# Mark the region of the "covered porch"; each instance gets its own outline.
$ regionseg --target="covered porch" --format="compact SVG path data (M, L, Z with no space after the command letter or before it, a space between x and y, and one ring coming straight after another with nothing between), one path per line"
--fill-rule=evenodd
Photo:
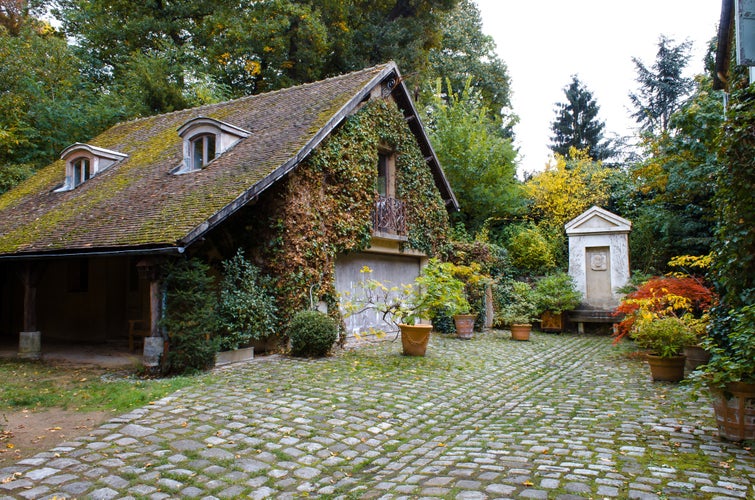
M159 293L152 294L157 277L149 275L152 269L145 266L145 257L137 255L75 255L73 256L0 261L0 356L14 355L25 358L64 359L80 360L88 357L103 363L134 363L142 358L144 338L152 332L151 307L159 305Z

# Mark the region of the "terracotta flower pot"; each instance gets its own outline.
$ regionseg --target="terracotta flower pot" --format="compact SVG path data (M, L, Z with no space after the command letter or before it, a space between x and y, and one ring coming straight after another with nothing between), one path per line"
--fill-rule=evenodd
M512 340L528 341L530 337L532 326L531 324L512 324L510 326L511 336Z
M755 384L751 383L734 382L727 384L725 391L711 390L713 397L713 405L720 436L730 441L755 440Z
M429 340L430 332L432 329L432 325L416 325L398 324L401 331L401 337L403 350L403 354L409 356L424 356Z
M685 368L689 371L693 371L702 365L707 364L710 359L711 354L700 346L684 346L684 354L686 357L686 361Z
M653 381L661 381L678 382L684 378L684 371L686 356L682 356L662 357L648 353L647 358Z
M477 314L464 314L462 315L453 315L456 329L456 334L457 338L464 339L473 339L474 325Z

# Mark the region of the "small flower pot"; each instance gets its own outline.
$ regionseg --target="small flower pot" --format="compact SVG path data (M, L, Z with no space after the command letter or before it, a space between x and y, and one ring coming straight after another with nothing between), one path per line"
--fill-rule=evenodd
M407 356L424 356L429 341L430 333L432 329L432 325L415 325L399 324L403 350L403 354Z
M457 338L464 339L472 339L473 337L475 320L477 316L476 314L464 314L462 315L455 315L453 316L455 324Z
M684 377L684 370L686 357L682 355L680 356L663 357L651 354L647 354L647 360L650 367L651 374L653 381L661 381L676 382L681 381Z
M512 340L524 341L528 341L530 337L532 326L531 324L512 324L510 326L511 336Z

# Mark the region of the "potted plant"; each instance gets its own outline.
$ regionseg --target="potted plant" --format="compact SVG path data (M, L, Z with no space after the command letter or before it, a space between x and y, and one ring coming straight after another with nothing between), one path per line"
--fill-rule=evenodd
M357 286L360 290L352 300L341 300L341 306L345 317L360 313L367 310L376 310L384 322L395 325L401 335L404 355L424 356L432 327L430 324L418 324L420 320L429 318L439 311L444 310L453 313L469 309L469 305L463 293L464 283L453 276L450 267L436 259L430 259L413 284L390 287L372 278L361 279ZM361 272L367 274L373 272L365 266Z
M253 342L262 340L275 334L277 318L277 309L273 295L270 291L271 286L270 279L260 273L259 269L244 257L240 248L232 258L223 262L223 278L221 282L218 302L215 314L218 350L215 361L216 366L252 359L254 354Z
M513 281L506 286L508 297L508 301L502 308L498 314L505 325L509 327L511 334L513 340L529 340L532 326L532 322L537 316L537 308L532 295L532 289L528 283L520 281Z
M647 355L647 360L650 367L652 377L654 381L665 381L678 382L684 378L685 357L683 353L683 347L695 341L695 336L683 321L675 316L645 318L635 322L631 335L637 345L650 351Z
M475 322L477 314L471 311L470 298L470 293L472 290L485 285L490 281L489 277L482 273L480 265L476 263L468 265L456 265L452 263L444 263L443 275L450 276L462 282L463 286L461 292L463 297L456 297L456 300L452 301L451 311L446 310L445 313L453 317L457 338L464 339L470 339L473 337Z
M720 315L713 323L711 334L704 340L703 345L711 354L711 359L701 370L696 372L691 378L708 386L714 398L713 404L720 436L733 441L755 440L755 305L747 305Z
M709 351L702 345L707 337L707 331L710 321L710 314L706 311L699 319L690 314L685 314L681 319L687 326L694 335L694 342L684 346L683 351L686 358L685 368L690 372L705 364L709 361L711 356Z
M581 293L577 290L572 277L563 271L547 275L536 282L533 292L533 296L541 321L541 331L563 331L563 311L573 310L581 303L582 297Z

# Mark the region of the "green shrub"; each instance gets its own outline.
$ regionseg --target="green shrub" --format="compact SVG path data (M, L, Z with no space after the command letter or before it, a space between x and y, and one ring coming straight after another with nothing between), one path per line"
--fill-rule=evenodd
M755 383L755 305L750 305L737 309L729 310L729 315L718 319L728 322L727 343L725 348L718 345L717 340L710 337L705 340L704 347L712 353L712 358L699 378L712 386L723 389L727 383L736 382Z
M675 317L663 317L665 318L656 319L643 323L633 330L632 337L638 346L649 349L655 354L662 357L670 357L682 354L683 347L695 344L696 340L695 336L684 323L683 321Z
M507 249L513 266L522 271L532 274L544 274L555 267L556 260L552 249L542 232L536 227L522 227L512 236L507 245Z
M529 284L525 282L512 280L502 280L493 284L493 297L495 313L493 319L493 326L499 328L513 324L529 324L536 318L537 312L536 306L533 300L533 291Z
M288 327L288 333L291 343L291 354L295 356L318 357L327 355L337 338L338 334L338 326L335 320L323 313L313 310L305 310L295 314Z
M581 304L582 294L576 290L576 286L571 276L566 273L558 272L545 276L537 281L533 293L533 299L537 306L539 314L549 311L555 314L560 314L564 311L568 310L572 310Z
M209 273L209 266L197 259L182 259L168 264L165 277L166 297L166 306L161 325L169 335L168 371L174 373L190 373L206 369L213 366L215 353L217 349L216 342L210 339L214 324L214 311L217 303L213 280Z
M453 318L445 308L440 310L436 311L432 318L430 318L434 329L436 332L450 334L455 332L455 326Z
M277 308L273 294L269 290L270 278L260 275L259 271L252 263L245 259L240 249L233 258L223 262L224 275L221 285L217 314L217 323L219 335L219 350L232 350L247 346L253 340L264 338L275 332Z

